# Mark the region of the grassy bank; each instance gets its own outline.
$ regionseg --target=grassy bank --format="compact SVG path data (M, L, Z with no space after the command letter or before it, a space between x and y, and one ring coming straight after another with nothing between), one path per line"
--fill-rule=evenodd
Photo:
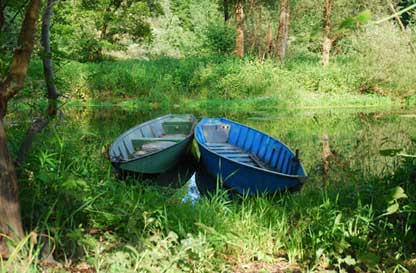
M141 108L149 110L185 107L192 109L193 104L215 103L240 107L249 110L255 110L258 105L264 105L271 108L355 107L388 107L402 103L405 98L397 95L396 91L368 85L367 76L362 73L358 62L351 59L339 59L327 69L323 69L316 57L301 57L290 59L283 66L271 61L264 62L248 59L243 60L219 57L191 57L185 59L163 58L152 60L138 60L110 61L98 63L81 63L73 62L63 63L57 72L59 88L71 103L82 105L98 105L115 104L129 108ZM36 79L42 79L42 70L39 61L34 61L30 70L32 89L26 92L42 92L42 83Z

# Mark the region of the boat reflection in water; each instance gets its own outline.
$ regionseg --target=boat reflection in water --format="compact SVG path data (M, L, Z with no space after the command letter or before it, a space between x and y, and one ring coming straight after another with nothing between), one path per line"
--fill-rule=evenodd
M212 196L214 194L219 190L223 191L227 191L227 196L231 197L234 196L241 196L243 195L233 188L227 187L226 183L223 183L219 177L214 177L209 174L202 164L198 164L194 178L194 183L197 188L200 195ZM277 194L287 193L292 193L300 191L302 185L293 187L279 191L276 191L272 193L259 193L260 195L265 196L269 196ZM248 192L247 194L251 195Z
M176 188L187 187L185 195L182 200L184 202L195 202L203 196L211 197L216 194L218 190L227 192L227 197L240 196L242 195L231 188L226 187L218 177L212 177L207 171L202 164L198 164L197 161L190 151L179 160L177 164L165 172L158 174L142 174L124 171L119 172L120 177L127 180L131 177L137 180L142 181L145 183L165 187ZM295 191L299 189L291 189L290 192Z

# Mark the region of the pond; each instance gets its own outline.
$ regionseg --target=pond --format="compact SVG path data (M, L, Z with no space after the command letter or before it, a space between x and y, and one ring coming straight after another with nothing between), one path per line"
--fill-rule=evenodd
M393 172L402 159L394 156L394 152L401 151L412 153L414 149L414 143L416 135L414 112L402 110L358 109L307 109L291 111L274 109L265 109L254 112L231 113L227 109L208 106L193 113L197 118L206 117L225 117L258 129L280 140L289 146L293 150L298 148L301 152L301 160L309 176L307 187L322 187L328 181L332 183L352 183L358 180L370 180ZM56 132L70 142L87 145L95 141L95 150L101 149L102 157L105 157L105 149L123 132L139 123L168 113L168 111L155 111L144 113L138 109L124 109L117 107L66 107L64 116L58 119ZM139 177L139 180L146 180L159 185L181 187L191 178L191 182L182 188L189 192L188 197L192 199L198 198L199 192L195 184L195 176L192 176L196 168L194 159L190 159L162 175L149 177ZM327 142L332 154L328 162L323 162L323 142ZM111 168L108 160L103 160L104 170ZM181 109L171 109L175 113L184 113L188 111ZM216 181L212 181L210 188L215 188ZM64 128L61 133L59 128Z

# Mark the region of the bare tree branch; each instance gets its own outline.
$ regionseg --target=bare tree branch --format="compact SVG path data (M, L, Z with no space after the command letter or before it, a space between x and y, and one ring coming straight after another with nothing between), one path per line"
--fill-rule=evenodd
M405 36L408 41L408 44L412 53L416 53L416 51L411 39L408 34L400 18L397 14L396 10L394 6L390 0L387 0L387 1L392 12L402 31L404 36Z

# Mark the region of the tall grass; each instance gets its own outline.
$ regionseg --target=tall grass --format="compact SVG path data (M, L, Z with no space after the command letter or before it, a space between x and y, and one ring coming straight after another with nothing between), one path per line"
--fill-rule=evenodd
M414 97L416 93L416 75L414 65L413 65L416 60L416 56L411 50L408 44L408 36L401 32L400 28L396 25L390 22L386 22L381 25L373 25L356 34L353 40L353 46L355 50L353 53L358 61L361 69L362 76L365 85L379 87L382 91L394 96L409 97ZM412 34L410 28L408 35L412 40Z
M234 103L238 105L251 101L259 100L259 104L267 103L279 108L310 107L330 107L373 106L390 106L395 95L385 97L377 95L360 94L361 86L367 84L367 79L363 78L359 63L352 58L340 57L327 69L323 69L316 57L298 56L290 59L283 66L272 61L261 62L256 59L237 59L221 57L191 57L184 59L177 59L165 57L152 60L135 60L109 61L98 63L84 63L70 62L62 66L57 73L60 90L67 96L66 100L85 102L111 102L130 107L152 109L180 108L200 102L204 103L218 100L220 104ZM39 62L34 61L31 68L32 79L42 78ZM43 91L39 85L35 90L30 90L31 94Z

